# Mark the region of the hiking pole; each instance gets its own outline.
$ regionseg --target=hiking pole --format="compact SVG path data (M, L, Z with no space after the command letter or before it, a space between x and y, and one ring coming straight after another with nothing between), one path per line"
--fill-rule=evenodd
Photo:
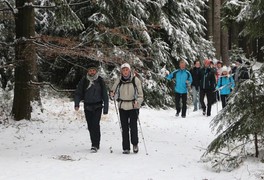
M216 91L216 102L217 110L217 115L218 113L218 109L219 111L218 106L218 93L220 96L220 91Z
M142 139L144 146L146 154L147 156L148 154L147 149L144 136L143 133L141 123L139 117L139 109L137 112L139 125L140 127L142 138Z
M116 112L117 116L117 117L119 124L121 134L122 136L122 129L120 117L118 111L116 103L116 99L114 98L113 98Z

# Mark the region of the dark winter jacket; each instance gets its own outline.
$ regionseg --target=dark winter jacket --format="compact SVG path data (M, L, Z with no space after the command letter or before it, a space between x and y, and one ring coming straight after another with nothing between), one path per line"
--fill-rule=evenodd
M75 100L74 98L75 103L75 107L79 107L79 104L83 99L84 103L84 109L92 111L98 108L102 108L103 106L103 113L106 114L108 113L109 101L109 100L105 83L102 77L99 76L98 79L95 80L93 85L88 89L86 88L89 86L89 82L86 77L83 77L79 83L78 82L77 88L75 92Z
M201 80L200 75L200 69L202 68L193 67L190 71L190 72L192 76L193 81L192 82L191 86L196 88L197 91L200 86L200 78Z
M216 81L215 72L212 68L201 68L200 73L200 88L206 90L214 90L216 85Z
M249 75L249 69L248 71L247 67L239 67L234 69L235 73L234 71L235 77L235 81L237 82L241 80L245 80L250 78Z

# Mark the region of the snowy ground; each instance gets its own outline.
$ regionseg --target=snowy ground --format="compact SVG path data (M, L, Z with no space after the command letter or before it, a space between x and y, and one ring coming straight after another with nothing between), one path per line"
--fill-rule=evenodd
M18 180L22 179L31 180L61 180L72 179L99 180L103 179L112 180L121 180L125 179L138 180L208 180L241 179L247 180L252 179L260 179L264 174L264 164L257 159L249 159L244 162L241 167L231 172L223 172L217 173L212 170L209 165L201 162L200 157L204 153L204 149L214 137L214 133L209 129L209 122L216 113L216 105L213 106L213 116L209 118L202 116L200 112L194 112L190 109L187 114L186 120L180 117L176 118L174 110L159 110L144 108L140 110L140 118L149 156L146 154L140 133L140 150L138 154L123 155L121 147L121 134L115 111L113 104L111 104L109 114L102 117L101 126L102 135L101 148L98 153L94 154L89 152L90 146L89 136L82 111L76 112L73 109L73 104L70 99L50 98L43 98L44 113L34 112L34 119L30 122L26 121L14 122L4 125L0 125L0 165L1 169L0 180Z

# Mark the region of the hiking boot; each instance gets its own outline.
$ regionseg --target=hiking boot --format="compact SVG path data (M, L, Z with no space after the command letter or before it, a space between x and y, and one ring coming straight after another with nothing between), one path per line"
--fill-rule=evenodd
M206 109L204 107L203 111L203 115L206 115Z
M91 153L96 153L98 150L98 148L94 147L91 148Z
M134 153L138 153L139 149L138 150L138 145L133 145L133 151Z
M194 108L193 112L197 111L197 108Z
M130 154L130 150L123 150L123 154Z
M186 118L186 116L182 116L182 118Z
M178 117L179 115L179 113L175 113L177 114L174 116Z

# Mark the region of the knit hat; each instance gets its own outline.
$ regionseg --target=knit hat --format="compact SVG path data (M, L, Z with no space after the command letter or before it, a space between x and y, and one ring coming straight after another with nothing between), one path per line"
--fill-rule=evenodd
M217 60L217 64L223 64L223 62L219 60L218 62Z
M205 65L210 65L211 64L211 60L207 59L205 59L204 62Z
M223 66L221 69L222 72L228 72L228 70L227 66Z
M91 69L95 69L98 70L98 63L92 62L87 65L87 70Z
M129 68L127 69L131 70L131 68L129 64L127 63L125 63L121 65L121 69L125 68Z

